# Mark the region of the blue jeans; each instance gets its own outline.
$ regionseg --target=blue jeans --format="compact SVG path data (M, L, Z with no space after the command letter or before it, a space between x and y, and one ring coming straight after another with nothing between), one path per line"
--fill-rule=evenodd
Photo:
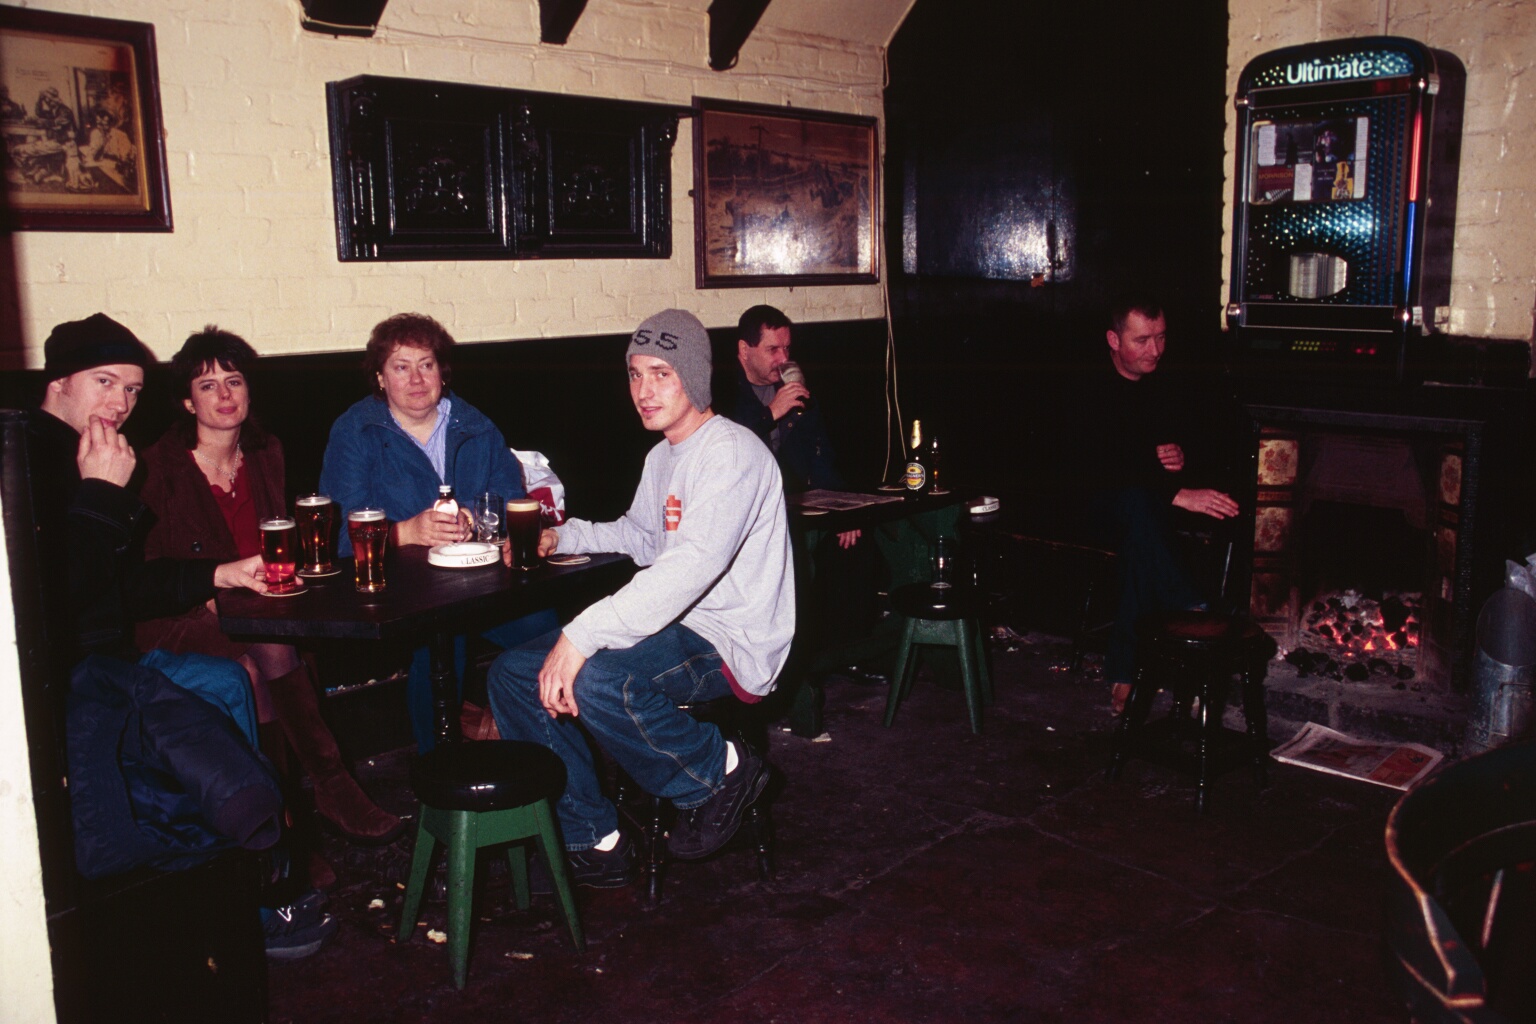
M713 646L687 627L674 624L626 649L599 651L588 659L578 674L572 692L580 716L552 718L539 701L538 673L560 634L557 630L499 656L490 670L487 685L491 706L502 738L538 743L553 750L567 766L567 787L556 807L568 851L587 850L618 827L617 810L602 793L593 758L581 728L646 792L671 800L680 809L694 808L707 801L724 783L725 742L715 725L696 722L676 706L726 696L732 692L721 659Z
M249 674L241 664L229 659L193 653L175 654L156 648L142 656L138 664L161 672L177 685L203 699L228 715L245 736L253 750L258 748L255 707Z
M436 741L434 706L431 679L431 665L430 646L421 646L413 652L407 683L407 702L414 736L421 754L434 749ZM502 648L511 648L543 633L557 625L558 619L552 611L544 610L484 631L481 636ZM466 659L466 636L458 635L454 642L454 671L458 698L462 698L463 678Z

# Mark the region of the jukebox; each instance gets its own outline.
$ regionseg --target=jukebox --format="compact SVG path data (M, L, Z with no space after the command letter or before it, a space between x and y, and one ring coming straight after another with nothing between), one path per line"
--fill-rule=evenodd
M1226 313L1241 362L1265 369L1397 381L1415 377L1448 313L1464 72L1456 57L1401 37L1369 37L1295 46L1260 55L1245 67L1236 92L1235 184L1230 300Z

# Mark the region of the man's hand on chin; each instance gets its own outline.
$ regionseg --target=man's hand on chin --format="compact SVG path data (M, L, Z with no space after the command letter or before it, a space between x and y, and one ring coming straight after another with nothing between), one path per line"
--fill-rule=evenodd
M552 718L562 713L580 716L574 696L574 682L586 659L575 647L562 632L547 657L538 675L541 702Z

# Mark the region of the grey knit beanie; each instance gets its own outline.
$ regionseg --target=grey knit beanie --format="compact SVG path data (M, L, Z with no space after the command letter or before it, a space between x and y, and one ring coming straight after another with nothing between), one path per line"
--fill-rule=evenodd
M655 357L667 362L677 374L692 405L701 412L710 406L712 397L711 388L712 361L711 346L707 332L697 317L685 310L667 309L648 318L633 334L625 353L625 364L627 369L630 356L637 354Z

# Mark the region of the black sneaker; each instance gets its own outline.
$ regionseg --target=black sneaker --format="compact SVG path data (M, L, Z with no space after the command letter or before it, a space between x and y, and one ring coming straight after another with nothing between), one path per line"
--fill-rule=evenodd
M312 955L338 930L339 922L320 905L308 897L296 903L274 908L263 925L267 957L277 960L296 960Z
M728 842L738 829L745 810L760 796L768 781L768 772L761 758L743 744L733 743L739 755L738 768L726 775L720 790L701 806L680 812L668 839L668 849L672 856L685 860L701 859L715 853Z
M595 848L579 851L567 851L566 857L573 885L599 889L622 888L632 883L637 877L633 842L627 834L621 832L618 844L613 851L602 851ZM531 857L529 865L529 891L535 895L554 895L555 888L552 876L541 852Z

